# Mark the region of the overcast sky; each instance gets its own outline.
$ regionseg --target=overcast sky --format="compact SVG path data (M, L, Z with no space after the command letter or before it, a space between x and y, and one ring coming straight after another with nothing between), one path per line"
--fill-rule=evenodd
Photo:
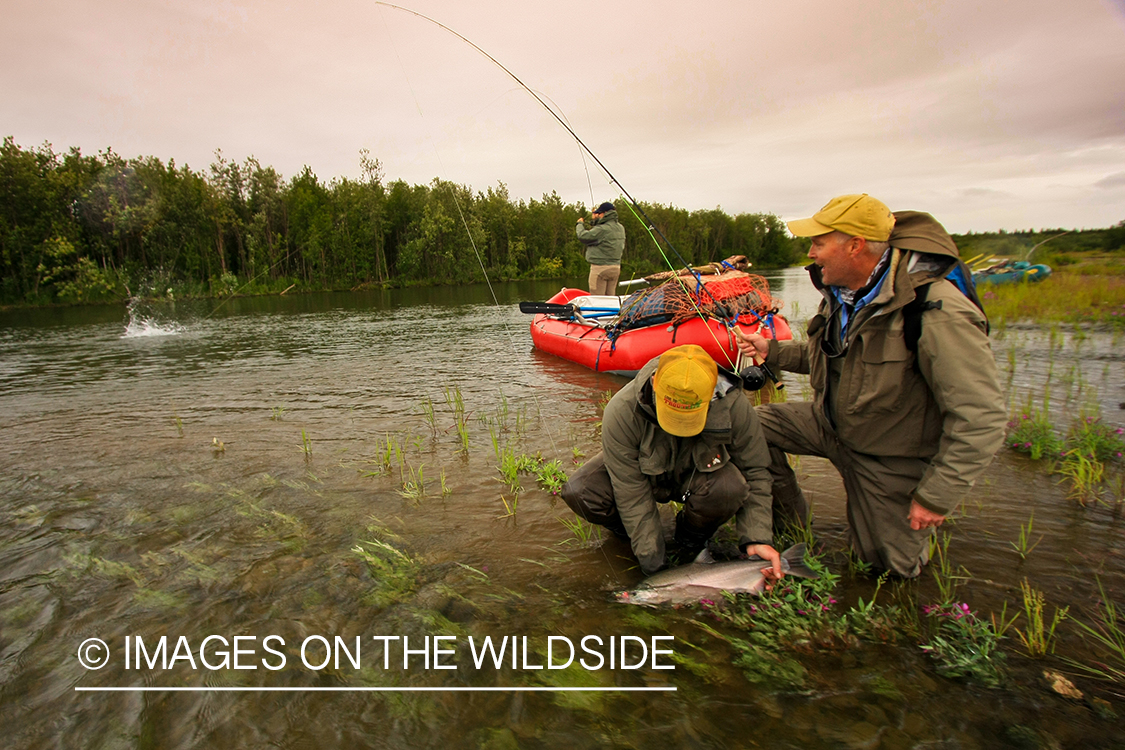
M635 199L694 209L720 207L730 213L770 211L788 219L810 215L837 193L869 192L896 209L927 210L956 232L1004 229L1106 227L1125 219L1125 0L858 0L726 0L714 2L403 0L403 4L467 37L515 74L557 111ZM531 199L555 190L566 202L616 200L622 192L547 111L495 64L454 35L418 17L368 0L280 3L261 0L7 0L0 30L0 133L31 149L48 140L58 152L77 146L90 155L108 147L126 157L155 156L204 171L220 148L227 159L254 157L290 178L306 164L323 180L358 176L362 148L381 161L386 178L426 184L436 176L482 190L503 181L514 199Z

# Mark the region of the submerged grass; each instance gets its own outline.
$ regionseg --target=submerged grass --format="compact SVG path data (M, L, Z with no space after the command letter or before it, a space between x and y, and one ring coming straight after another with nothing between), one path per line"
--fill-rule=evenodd
M562 517L558 519L563 526L573 534L571 538L563 541L563 543L568 544L574 542L583 546L587 546L601 539L601 528L584 520L576 515L571 518Z
M377 539L359 542L351 551L365 562L371 575L373 585L371 589L363 598L363 602L369 606L386 607L401 601L414 592L418 584L419 564L415 558L387 542Z
M1081 668L1096 677L1115 682L1125 682L1125 621L1100 578L1096 578L1101 599L1092 624L1088 624L1080 620L1074 620L1080 629L1081 636L1099 652L1100 660L1091 665L1076 664Z

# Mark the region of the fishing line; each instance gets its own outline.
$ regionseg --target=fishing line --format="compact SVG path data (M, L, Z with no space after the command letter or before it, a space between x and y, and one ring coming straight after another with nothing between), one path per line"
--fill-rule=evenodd
M715 332L707 324L707 317L699 305L695 297L687 286L683 276L678 274L672 277L680 286L685 296L697 315L705 323L704 327L715 343L719 351L723 352L727 359L727 363L731 369L738 371L738 363L741 359L741 354L736 355L736 361L731 361L730 358ZM648 227L649 234L666 264L675 272L670 261L664 253L660 244L652 233L652 228ZM706 290L706 286L702 281L701 275L688 266L697 281L700 288ZM640 222L641 218L637 213L630 201L626 203ZM734 321L727 322L724 318L724 322L730 329L734 328ZM718 303L708 290L708 296L711 296L713 302ZM720 312L724 309L720 307Z
M547 104L540 95L494 57L462 34L431 17L408 8L380 0L373 0L375 5L379 5L409 14L435 25L462 40L502 70L530 95L566 130L585 153L589 155L608 177L622 192L635 216L641 221L656 245L661 256L672 271L685 292L689 292L686 284L664 252L657 235L689 272L696 277L699 289L710 297L721 317L723 323L732 329L735 324L725 306L718 301L703 282L700 274L694 270L626 188L580 137L566 120ZM455 194L454 201L470 239L495 304L500 307L485 270L483 262ZM697 314L706 322L706 317L693 300ZM548 425L548 433L557 456L557 447ZM515 341L505 321L505 329L514 347ZM421 108L412 86L411 91L421 115ZM591 183L591 205L594 203ZM717 343L719 339L711 332ZM692 300L692 295L688 293L688 298ZM406 75L404 65L402 74ZM539 399L533 395L537 404ZM399 55L400 67L402 62Z
M446 180L447 186L469 238L494 304L498 311L503 312L504 308L500 304L490 281L480 253L474 240L469 226L462 210L451 181ZM387 28L388 37L391 41L391 45L394 51L415 102L420 117L425 120L425 115L411 83L404 64L390 33ZM550 443L552 452L561 463L559 447L554 435L549 419L542 421ZM462 36L441 24L413 11L386 3L379 2L375 4L384 5L393 8L406 11L412 14L426 19L448 30L461 38L490 58L489 56ZM620 584L621 580L608 555L603 546L598 547L616 581ZM512 348L516 350L517 344L507 321L502 316L501 321ZM427 140L429 140L442 171L446 171L439 152L432 138L427 134ZM542 406L535 389L532 389L531 394L532 399L535 404L537 413L543 415ZM564 121L548 107L548 111L561 122ZM529 88L517 79L521 86L530 92ZM532 92L533 96L542 104L542 100ZM590 186L592 204L593 200L592 182ZM587 168L587 176L589 181L589 172ZM564 122L564 127L570 129ZM384 18L384 27L386 27ZM585 168L585 159L583 163ZM583 518L578 520L582 522Z
M445 184L467 234L495 307L502 314L505 310L500 304L490 280L482 257L451 181L447 179ZM410 90L420 117L424 120L425 116L418 98L414 90L404 64L384 19L384 25L404 77ZM559 455L559 448L548 419L544 424L551 445L551 449L556 457ZM501 317L501 322L513 350L517 350L517 343L507 320ZM426 137L430 143L442 172L448 174L435 143L427 132ZM542 415L542 406L534 389L530 392L538 413ZM380 2L375 4L383 5L404 10L406 9ZM413 15L421 15L409 10Z
M209 318L243 290L259 278L281 264L288 260L291 255L298 249L293 247L285 256L270 265L260 273L249 279L246 283L239 287L223 300L204 316L204 319Z
M582 148L576 144L583 166L586 176L590 193L590 200L591 206L595 205L592 187L592 181L586 159L586 155ZM491 106L511 92L521 90L518 88L510 88L496 97L486 105L477 110L475 114L488 110ZM559 105L546 94L537 90L536 93L542 96L553 105L558 111L560 116L569 123L569 120Z
M374 0L374 4L384 6L413 15L437 26L459 38L488 59L502 70L533 97L564 128L605 173L613 184L617 185L649 232L650 236L658 235L684 266L696 276L700 288L710 296L725 323L730 327L734 324L727 320L732 316L724 314L725 308L707 289L700 276L690 266L667 237L655 224L640 205L623 185L579 136L564 118L560 117L538 94L510 70L487 52L463 35L435 19L414 10L380 0ZM675 268L660 251L672 271L677 272Z

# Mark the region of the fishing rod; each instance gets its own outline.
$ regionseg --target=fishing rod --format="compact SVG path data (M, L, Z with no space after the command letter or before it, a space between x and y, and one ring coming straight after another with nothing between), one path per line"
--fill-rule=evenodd
M509 69L490 54L462 34L431 17L409 8L380 0L374 0L374 4L383 6L410 14L435 25L460 39L477 51L502 70L535 99L571 136L598 165L620 190L634 211L646 226L649 233L658 235L684 266L690 269L690 265L680 254L672 243L653 221L625 187L564 119L557 114L538 94ZM733 326L730 313L711 293L703 282L701 276L693 271L700 289L705 291L721 314L724 322L729 328ZM665 257L665 262L674 270L672 265Z

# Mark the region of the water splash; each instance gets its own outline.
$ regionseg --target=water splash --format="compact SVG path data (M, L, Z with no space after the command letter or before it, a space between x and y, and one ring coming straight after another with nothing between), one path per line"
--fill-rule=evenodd
M160 323L146 318L142 318L129 321L121 338L132 338L177 335L187 330L181 325L176 323Z
M162 302L133 297L127 307L127 314L128 318L121 338L135 338L179 335L187 329L172 318L175 310L173 301Z

